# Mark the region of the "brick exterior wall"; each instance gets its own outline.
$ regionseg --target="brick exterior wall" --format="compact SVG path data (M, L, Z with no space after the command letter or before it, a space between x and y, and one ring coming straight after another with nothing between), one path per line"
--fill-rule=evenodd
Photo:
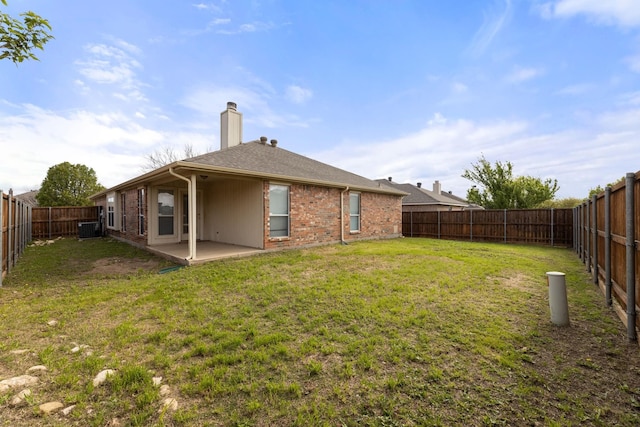
M290 236L285 238L269 238L269 181L264 181L264 249L271 249L306 246L310 245L339 242L341 238L340 227L340 202L342 190L335 188L330 188L311 185L294 184L290 185ZM344 241L350 241L364 239L400 237L402 228L402 210L401 197L371 193L361 193L361 231L352 234L349 229L349 192L343 194L344 212Z
M264 249L300 247L339 242L341 238L340 203L342 195L344 205L343 234L345 241L400 237L402 228L402 208L401 197L374 193L360 192L361 214L360 232L350 232L349 203L349 191L343 194L340 188L331 188L312 185L294 184L289 185L290 195L290 235L285 238L269 238L269 181L263 181L264 211ZM106 196L95 200L95 204L103 207L105 230L106 234L139 246L147 246L148 223L147 188L145 188L144 213L144 235L138 234L138 188L117 192L116 197L116 218L117 230L106 228L107 203ZM122 229L120 223L122 219L121 210L122 194L125 194L126 210L126 230Z
M375 193L363 193L361 195L361 231L350 236L353 239L366 239L379 238L400 237L402 230L402 204L401 197ZM345 195L345 209L346 215L345 224L346 228L345 233L345 241L349 233L349 220L348 199Z
M144 235L139 235L138 212L138 188L117 192L116 197L116 223L118 227L117 231L106 227L107 204L106 197L95 200L95 204L103 207L104 217L104 229L106 234L121 239L128 241L139 246L147 246L148 221L147 190L145 187L145 196L143 200L144 222ZM122 194L125 194L126 227L122 227L122 213L121 208Z

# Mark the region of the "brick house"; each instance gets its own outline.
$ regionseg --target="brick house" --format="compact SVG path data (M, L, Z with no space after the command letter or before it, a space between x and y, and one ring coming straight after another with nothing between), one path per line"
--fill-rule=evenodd
M188 159L177 161L91 196L94 203L102 208L106 234L146 249L166 255L186 264L211 259L206 245L232 245L236 248L250 248L256 251L371 239L400 237L402 226L402 198L406 193L357 175L286 150L264 137L250 142L242 142L242 114L237 111L235 103L228 103L226 110L221 113L221 149Z
M441 183L437 180L433 184L433 191L423 188L421 182L414 185L406 183L402 184L394 182L390 176L388 179L379 179L375 181L380 184L408 193L402 200L402 212L452 211L475 210L483 208L455 195L450 192L442 191Z

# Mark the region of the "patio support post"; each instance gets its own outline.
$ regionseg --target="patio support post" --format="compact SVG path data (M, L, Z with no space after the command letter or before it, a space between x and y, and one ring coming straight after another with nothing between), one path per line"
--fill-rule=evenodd
M197 174L192 174L188 192L189 214L189 239L190 251L192 259L197 259L197 190Z
M191 182L195 180L195 175L192 175L192 180L188 179L182 175L175 173L171 167L167 170L171 175L176 177L182 180L187 182L189 208L190 208L189 218L191 221L191 215L194 210L191 207L192 200L195 196L195 191L192 189L195 188L195 182ZM194 248L195 244L195 240L191 237L195 235L193 232L195 228L192 223L189 226L189 240L188 244L189 248L189 254L186 259L187 261L195 259L195 252Z

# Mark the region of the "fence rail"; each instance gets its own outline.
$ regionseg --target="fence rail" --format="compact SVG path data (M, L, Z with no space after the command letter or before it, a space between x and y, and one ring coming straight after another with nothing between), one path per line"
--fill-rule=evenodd
M34 207L32 223L33 231L33 238L42 239L49 239L60 236L78 236L78 224L82 222L91 222L99 220L99 207L95 206L87 206L85 207Z
M15 264L27 245L31 240L31 223L32 207L28 204L14 197L11 189L7 195L1 189L0 192L2 199L0 206L0 286L2 286L2 280L5 275L10 273Z
M426 237L442 239L480 241L537 244L556 246L572 247L574 238L573 227L573 214L572 209L523 209L519 210L480 210L458 211L403 212L403 235L409 237Z
M640 324L637 314L640 301L640 286L637 272L640 267L640 254L638 248L640 241L640 180L640 173L627 173L624 181L612 187L607 187L603 193L596 195L574 209L574 249L592 275L594 283L600 287L605 296L607 305L614 307L627 329L627 338L631 341L637 341Z

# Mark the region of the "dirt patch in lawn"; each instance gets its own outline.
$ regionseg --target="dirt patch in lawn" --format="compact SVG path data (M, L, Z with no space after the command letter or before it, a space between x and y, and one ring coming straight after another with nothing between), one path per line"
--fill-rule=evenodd
M161 267L167 263L163 260L158 258L144 259L131 258L111 257L100 259L93 263L91 270L88 271L84 274L91 276L100 276L107 275L111 276L116 275L128 275L137 273L143 271L153 271L160 270Z

